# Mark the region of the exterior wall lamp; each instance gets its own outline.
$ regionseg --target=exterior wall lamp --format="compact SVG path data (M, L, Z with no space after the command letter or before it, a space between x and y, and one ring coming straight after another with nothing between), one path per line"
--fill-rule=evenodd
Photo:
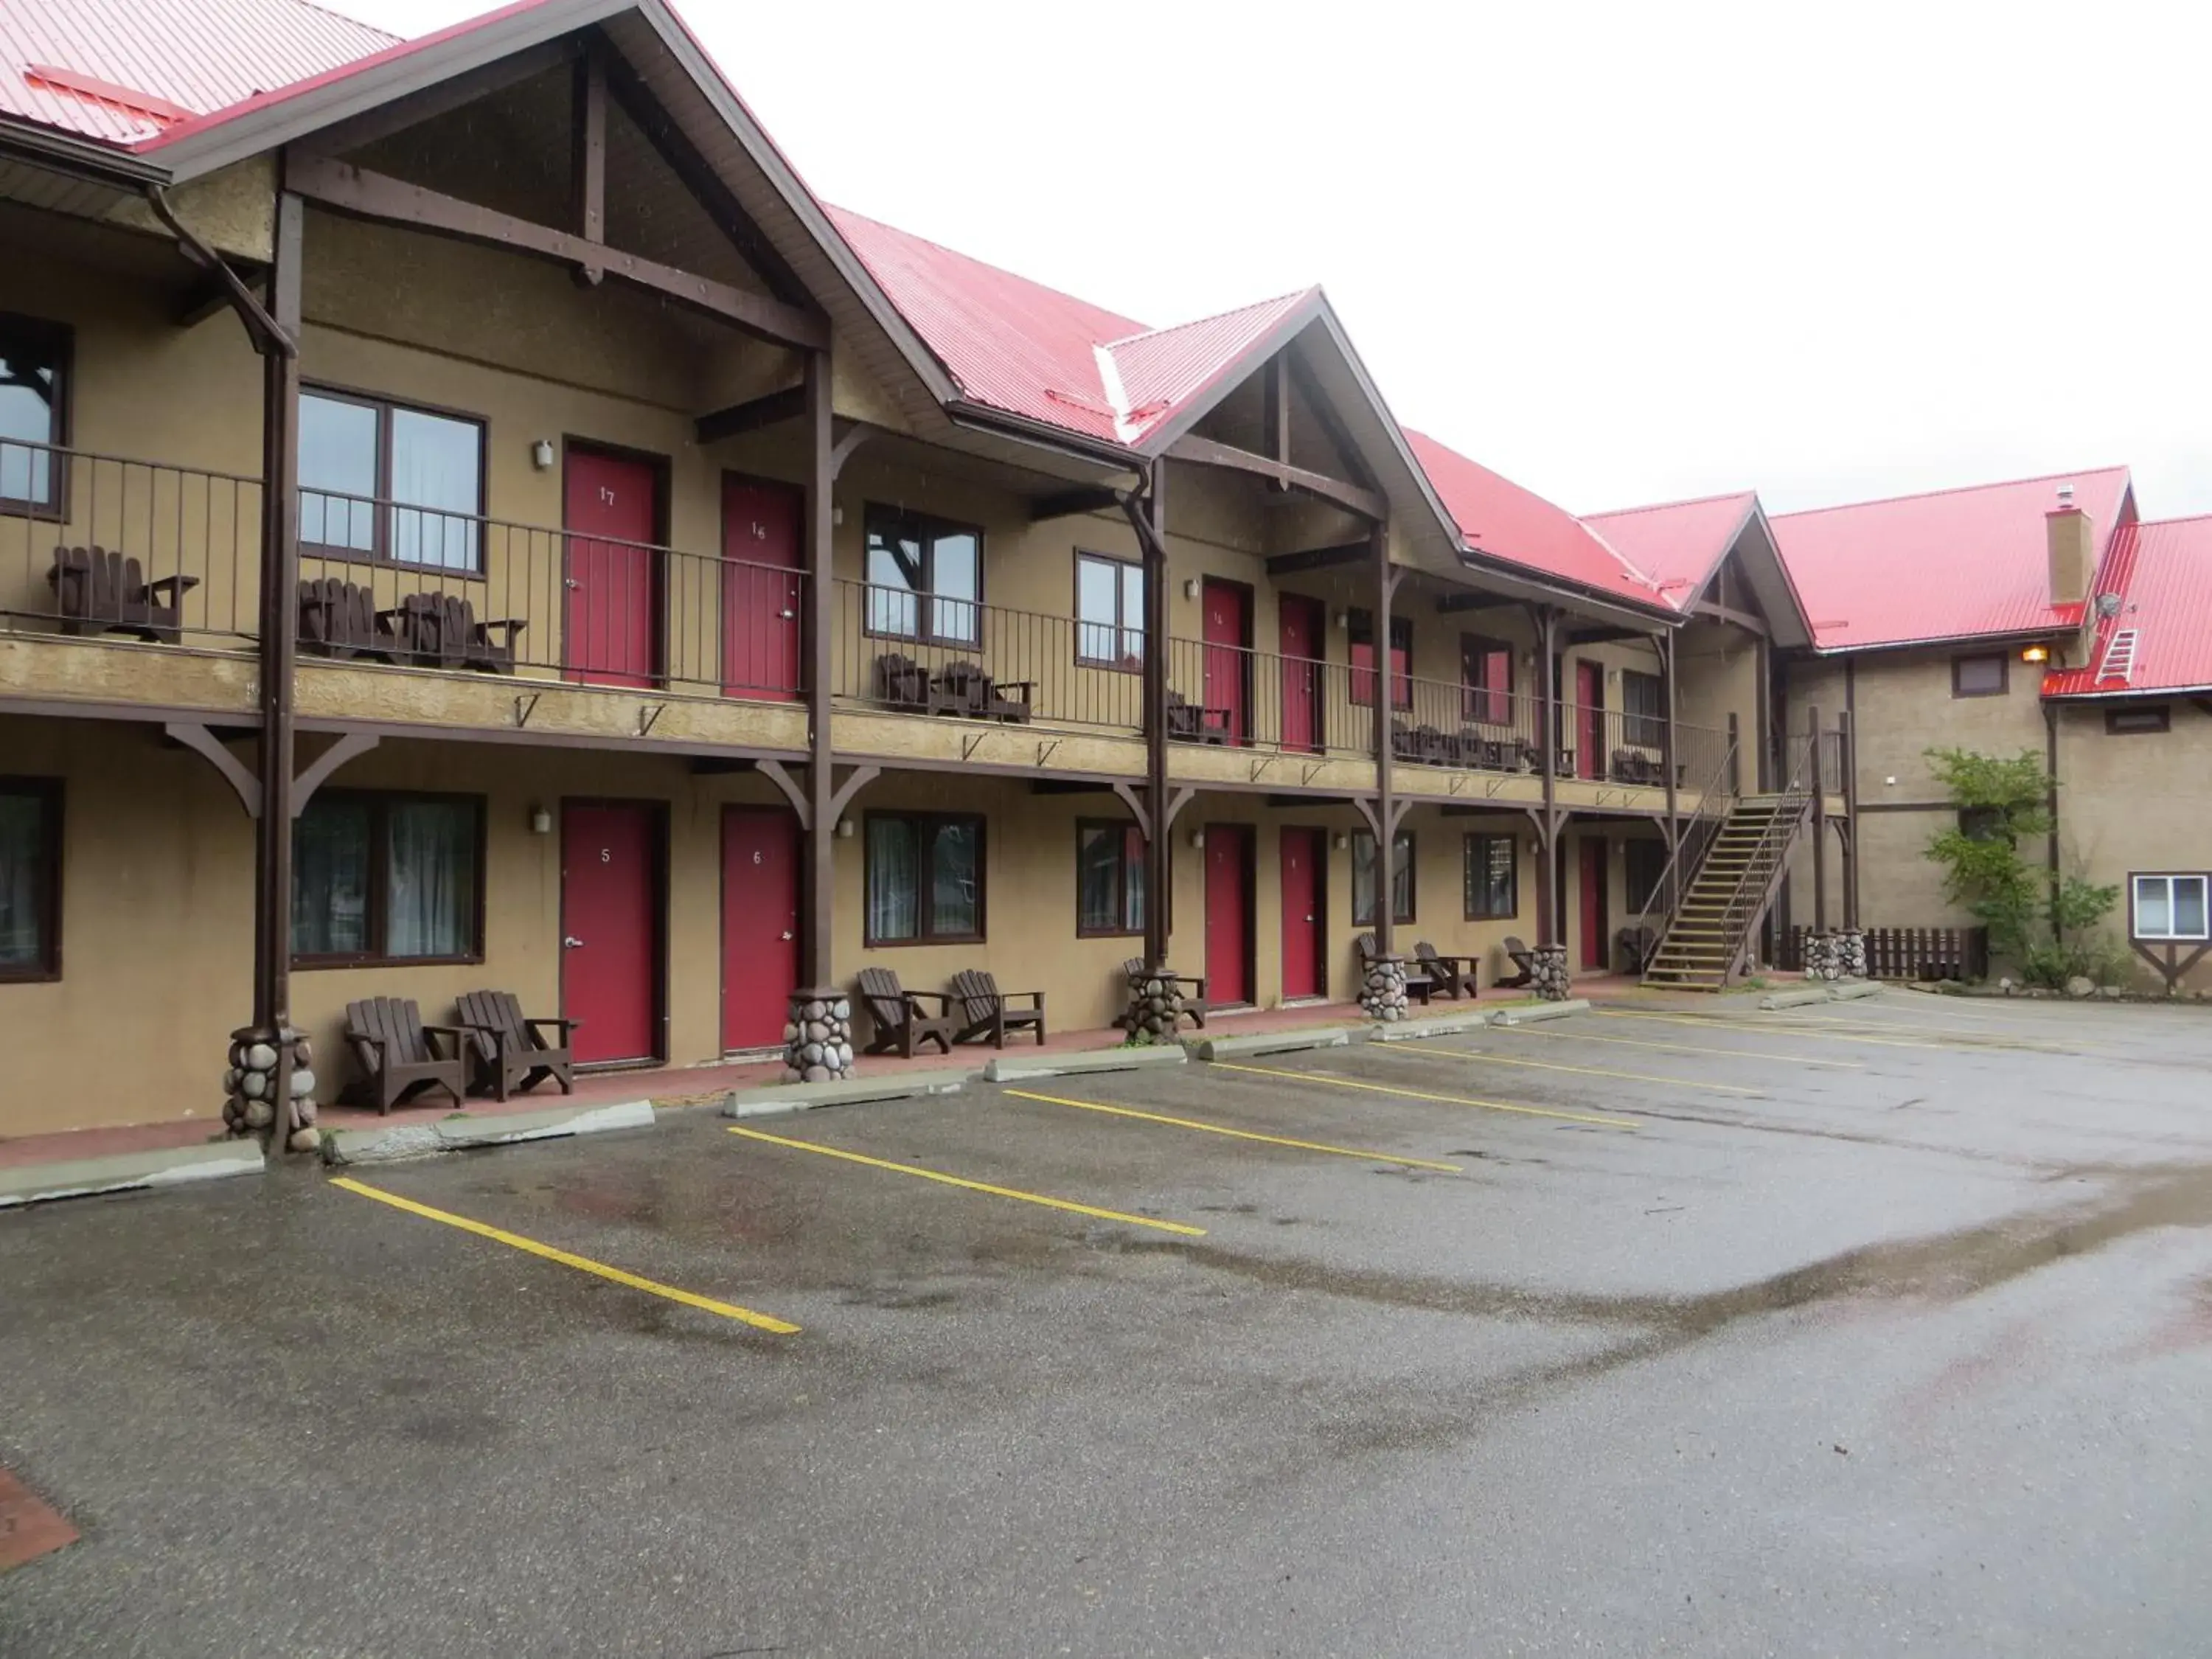
M2042 644L2033 644L2024 648L2021 653L2021 659L2025 664L2041 664L2049 660L2051 653L2049 647Z
M541 805L533 806L529 813L529 827L532 834L538 836L546 836L551 833L553 826L552 815L550 809Z
M532 449L532 459L536 469L542 471L550 470L555 464L556 455L555 447L551 441L541 439L533 443Z

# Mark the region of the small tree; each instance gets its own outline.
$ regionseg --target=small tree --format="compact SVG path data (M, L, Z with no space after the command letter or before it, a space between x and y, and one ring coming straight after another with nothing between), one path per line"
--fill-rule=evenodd
M2055 890L2020 852L2020 842L2052 834L2053 820L2048 802L2054 783L2033 750L2010 757L1985 756L1959 749L1930 749L1926 757L1958 812L1957 823L1932 837L1925 855L1946 867L1946 894L1988 927L1992 953L2018 963L2028 981L2057 988L2077 975L2104 983L2116 982L2127 971L2124 954L2109 940L2093 933L2119 900L2118 886L2098 886L2076 875L2063 878Z

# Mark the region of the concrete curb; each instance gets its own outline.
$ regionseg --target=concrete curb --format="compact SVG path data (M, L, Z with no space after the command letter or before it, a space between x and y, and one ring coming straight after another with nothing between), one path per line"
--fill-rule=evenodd
M1412 1041L1456 1034L1486 1028L1493 1023L1495 1016L1492 1011L1477 1011L1390 1024L1379 1024L1370 1027L1366 1036L1370 1042L1382 1043Z
M1187 1064L1189 1057L1182 1045L1156 1044L1069 1054L1054 1058L1033 1060L993 1057L981 1073L985 1080L1001 1084L1067 1074L1102 1073Z
M1825 985L1769 994L1761 996L1757 1006L1762 1012L1775 1012L1823 1003L1830 1000L1830 992Z
M163 1149L0 1170L0 1210L72 1197L137 1189L167 1187L262 1172L266 1162L257 1141L225 1141L195 1146Z
M1588 1012L1592 1005L1585 999L1571 999L1561 1001L1504 1008L1496 1011L1488 1017L1488 1024L1499 1026L1512 1026L1562 1018L1576 1013Z
M1860 1000L1879 996L1883 988L1877 982L1863 981L1833 983L1827 988L1828 1000L1841 1001Z
M1352 1039L1351 1033L1341 1027L1216 1038L1187 1039L1182 1046L1191 1057L1204 1061L1347 1046Z
M860 1077L832 1082L765 1085L727 1093L719 1115L730 1120L793 1113L833 1105L883 1103L959 1092L975 1073L945 1071L879 1078Z
M456 1115L434 1123L334 1132L323 1137L325 1162L333 1165L352 1165L398 1161L432 1154L623 1130L653 1127L655 1111L649 1101L640 1100L608 1105L555 1108L538 1112L489 1116Z

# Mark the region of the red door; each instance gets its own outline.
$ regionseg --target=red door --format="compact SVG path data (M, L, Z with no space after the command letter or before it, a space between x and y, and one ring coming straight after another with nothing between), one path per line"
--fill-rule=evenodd
M1206 865L1206 970L1208 998L1214 1002L1238 1004L1251 1002L1254 994L1251 955L1251 832L1249 825L1209 824L1204 835Z
M1201 596L1204 635L1204 700L1208 726L1219 727L1224 723L1230 742L1241 744L1249 741L1247 700L1249 659L1251 644L1249 591L1235 584L1208 580L1204 583Z
M1319 600L1286 594L1279 597L1279 648L1283 681L1282 740L1285 749L1317 752L1322 748L1319 689L1321 647L1325 638L1324 610Z
M660 553L653 545L658 526L659 473L649 461L578 448L567 458L564 527L570 532L566 550L565 660L569 678L599 684L649 687L657 679L659 629Z
M565 1018L582 1022L574 1036L574 1056L581 1063L659 1058L659 963L657 891L659 817L655 807L642 803L563 803L562 838L562 1006Z
M1322 994L1323 886L1326 831L1288 827L1281 830L1282 994L1285 1000Z
M798 988L799 908L798 826L787 811L726 806L723 819L722 926L722 1042L725 1052L780 1044L790 994Z
M1608 910L1606 871L1607 843L1601 838L1585 837L1579 842L1579 899L1581 920L1582 968L1586 971L1605 972L1608 968L1607 947Z
M723 589L722 681L724 692L758 699L795 701L799 685L803 493L788 486L725 474L723 501Z
M1576 775L1586 779L1600 779L1605 775L1604 738L1604 669L1600 663L1581 659L1577 664Z

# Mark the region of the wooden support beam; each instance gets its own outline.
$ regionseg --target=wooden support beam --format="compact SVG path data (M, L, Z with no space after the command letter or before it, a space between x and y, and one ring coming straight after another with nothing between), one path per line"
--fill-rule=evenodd
M1030 788L1031 794L1045 796L1113 793L1118 794L1124 789L1134 787L1103 779L1073 778L1040 778L1030 781Z
M802 830L811 829L811 813L806 792L781 761L770 758L757 762L757 769L768 778L784 797L791 807Z
M1166 453L1173 459L1244 472L1273 481L1282 487L1315 496L1375 523L1387 518L1388 501L1379 492L1194 434L1186 434L1170 447Z
M833 483L840 477L846 464L858 447L879 434L879 428L860 422L848 423L845 429L836 436L830 453L830 474Z
M1290 384L1295 386L1336 453L1341 456L1354 481L1368 489L1380 491L1378 483L1364 462L1361 450L1340 417L1333 403L1326 397L1306 362L1287 345L1279 357L1285 365Z
M1763 618L1717 601L1700 601L1692 607L1692 615L1701 618L1719 622L1741 629L1760 638L1770 637L1770 630Z
M352 732L343 734L296 775L293 784L290 813L296 820L323 783L343 764L379 746L382 738L375 733Z
M1119 505L1121 498L1115 491L1105 489L1084 489L1066 491L1035 499L1030 506L1030 522L1036 523L1062 517L1088 514L1112 510Z
M1644 630L1632 628L1593 626L1569 630L1565 636L1564 644L1569 647L1633 641L1648 641L1650 635Z
M214 316L234 313L235 302L231 282L220 273L205 274L179 301L173 317L178 328L190 331ZM265 304L266 267L256 263L234 262L229 268L236 280L258 293Z
M1523 602L1503 598L1484 592L1462 591L1442 595L1437 599L1435 608L1440 613L1464 613L1501 609L1518 608Z
M859 764L850 769L843 780L837 784L830 798L829 813L833 827L860 789L880 776L882 769L873 764Z
M1263 371L1263 421L1267 457L1286 466L1291 464L1291 406L1286 387L1284 358L1279 355L1269 360ZM1272 487L1279 491L1289 489L1285 481L1274 480Z
M1128 782L1117 781L1109 786L1115 795L1121 799L1138 826L1140 833L1149 843L1153 833L1152 817L1135 785Z
M1277 576L1358 562L1369 556L1367 542L1362 541L1298 550L1267 557L1265 566L1269 575Z
M248 817L258 820L261 814L261 785L254 773L225 746L204 722L196 721L170 721L164 724L163 732L169 739L203 756L235 793Z
M795 420L805 411L805 392L802 385L758 396L697 418L695 423L696 440L702 446L711 445L737 435Z
M759 763L755 758L745 757L726 757L695 756L690 760L689 770L695 776L728 775L757 770Z
M816 301L721 175L702 156L664 106L618 52L602 53L608 91L625 115L640 129L667 167L701 203L740 256L761 276L778 301L806 314L819 316Z
M345 163L316 156L295 161L289 176L301 196L330 210L516 252L580 267L599 265L610 276L704 313L774 344L826 351L830 333L825 321L781 301L586 240L577 235L521 219Z
M345 155L490 96L576 59L582 48L573 35L526 49L388 102L314 134L310 143L315 153L330 155Z
M572 222L576 233L586 243L603 246L605 241L606 140L606 86L603 66L598 54L586 53L574 65L573 184ZM579 268L578 277L584 285L596 287L605 279L605 266L588 263Z

